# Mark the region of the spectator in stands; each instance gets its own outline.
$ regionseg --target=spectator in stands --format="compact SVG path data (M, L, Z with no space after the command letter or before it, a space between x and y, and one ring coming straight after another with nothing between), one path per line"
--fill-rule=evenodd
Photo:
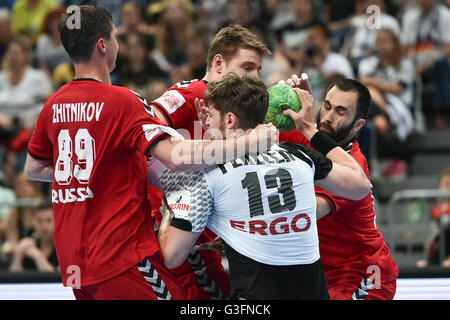
M14 205L15 201L15 194L13 190L4 186L0 185L0 248L7 239L9 220L9 216L11 212L10 206ZM1 256L0 259L1 261Z
M380 150L379 156L384 157L398 154L399 148L402 148L400 144L404 143L413 130L413 119L411 111L413 107L413 82L416 75L412 61L404 56L404 52L398 38L394 32L389 29L382 29L377 32L376 39L376 52L373 56L363 59L360 64L359 71L359 80L367 86L373 99L374 107L378 109L378 113L374 118L374 123L381 135Z
M56 251L54 246L53 235L54 225L53 212L51 203L45 203L36 210L33 215L33 221L34 231L31 236L21 239L18 244L9 269L12 271L36 270L41 271L57 271L58 263Z
M229 17L223 13L227 12L229 0L202 0L200 1L195 1L196 3L195 14L196 12L196 27L206 32L211 36L215 34L218 29Z
M305 47L301 55L300 65L301 69L291 73L300 74L302 71L308 74L313 96L316 101L322 101L322 94L328 83L337 76L341 76L345 78L354 78L353 70L350 63L346 57L341 54L332 51L329 36L328 30L319 25L310 27L305 43Z
M139 93L143 94L149 81L157 78L160 79L168 79L169 74L160 68L149 55L149 51L144 38L140 33L132 33L127 36L127 40L125 53L126 55L123 63L118 71L118 81L119 85L126 86Z
M11 41L9 45L3 61L3 69L0 73L0 120L0 130L12 131L15 134L5 144L5 165L4 169L5 177L5 183L10 186L15 173L20 172L23 168L27 144L31 136L34 125L46 98L52 93L52 85L46 74L40 70L32 68L30 64L32 51L30 41L26 38L22 36Z
M58 2L55 0L16 0L13 6L12 13L12 31L15 36L20 35L24 35L29 36L33 43L37 40L40 35L44 33L43 27L43 23L45 16L49 10L58 6Z
M68 62L58 65L55 69L52 75L52 82L54 90L55 91L65 84L73 80L75 73L74 66L72 60L68 61Z
M294 14L293 22L291 21L285 25L275 30L277 41L277 48L275 48L273 57L287 73L296 73L288 71L298 69L298 64L301 64L302 55L307 36L312 26L319 24L324 25L324 23L317 18L315 14L315 2L312 0L289 0L290 8Z
M187 56L186 52L188 44L193 34L194 28L194 24L192 16L192 3L188 0L168 0L164 2L164 7L158 27L159 28L157 38L157 49L152 52L153 57L160 67L167 72L170 72L186 63L187 61Z
M432 211L432 216L434 220L438 220L442 218L446 220L450 219L450 198L443 198L438 200L438 202L434 207ZM450 167L448 167L441 171L439 182L439 189L442 190L450 190ZM444 217L447 215L449 217Z
M173 81L176 79L172 79L171 84L181 81L185 79L202 79L205 73L208 47L209 46L207 34L202 32L203 31L198 30L188 43L186 52L187 56L187 62L185 66L186 70L186 74L184 78L178 75L178 81Z
M20 173L16 177L14 184L15 199L20 203L11 209L11 211L8 216L8 228L6 240L2 247L2 261L10 261L11 257L14 253L20 240L31 235L33 231L33 224L32 220L33 210L33 206L39 205L43 202L44 196L40 190L40 186L38 183L27 178L24 173Z
M242 25L255 34L266 43L269 43L269 39L267 30L268 24L263 14L262 15L264 8L261 4L251 0L232 0L228 2L229 12L229 19L223 23L221 27L217 31L229 25L236 24ZM259 12L255 12L255 9L259 10ZM261 5L257 7L258 4Z
M145 43L148 49L151 50L155 47L155 39L157 32L157 28L146 23L143 19L141 9L136 3L132 2L127 2L121 7L120 25L118 28L118 37L123 43L127 42L126 37L131 34L138 34L142 36Z
M56 67L61 64L69 61L70 57L64 49L62 45L57 27L58 22L61 16L66 12L65 8L57 7L50 10L46 15L43 22L44 28L44 34L38 38L36 46L36 55L39 62L39 68L43 71L51 78Z
M357 14L349 20L349 29L342 51L350 60L356 71L361 60L371 55L375 52L375 41L377 29L388 29L393 31L397 36L400 31L400 25L396 19L396 18L390 15L385 12L385 4L383 0L358 0L356 10ZM369 29L368 22L376 22L373 20L369 21L369 16L373 15L373 12L367 12L367 8L373 5L380 7L381 14L378 19L379 25Z
M147 85L147 87L144 96L146 98L147 102L152 101L160 97L168 87L169 86L167 82L157 79L153 80L151 80Z
M16 0L0 0L0 8L5 8L9 10L11 10L15 1Z
M11 27L10 11L7 9L3 8L1 9L0 10L0 61L2 61L7 48L12 38ZM1 70L1 65L0 68Z
M26 126L32 128L34 125L34 120L39 114L45 100L52 92L52 88L49 78L41 71L33 68L30 63L32 53L31 44L27 38L23 37L19 37L11 41L9 45L3 61L3 69L0 73L0 113L12 118L17 117Z
M432 236L432 238L428 246L428 258L417 262L417 266L422 267L429 265L441 265L446 267L450 267L450 198L439 198L432 210L432 218L436 223L438 232ZM439 189L444 191L450 191L450 166L441 171L439 178ZM444 235L445 247L445 258L441 260L440 247L441 235Z
M424 110L427 114L434 113L436 114L429 118L434 121L434 126L439 129L448 127L449 124L447 119L450 117L450 97L449 90L450 68L449 64L450 50L450 9L436 0L419 0L418 5L406 11L403 17L402 24L402 42L408 47L408 54L413 60L417 72L422 78L424 85L430 84L434 87L436 91L433 95L435 101L431 101L427 100Z

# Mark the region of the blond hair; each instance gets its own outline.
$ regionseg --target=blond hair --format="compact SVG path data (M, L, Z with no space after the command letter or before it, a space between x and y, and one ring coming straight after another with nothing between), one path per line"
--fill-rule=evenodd
M241 25L235 24L221 29L216 35L212 41L209 48L207 58L207 71L211 68L214 57L217 54L221 54L226 61L231 59L240 48L248 49L252 49L256 51L261 55L270 55L271 52L267 46L257 36Z

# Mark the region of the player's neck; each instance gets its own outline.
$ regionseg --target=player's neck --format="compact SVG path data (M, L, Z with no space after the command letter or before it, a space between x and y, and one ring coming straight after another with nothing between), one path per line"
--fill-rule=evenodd
M212 70L207 71L204 77L203 76L203 80L209 83L210 82L216 81L220 81L223 77L222 75L215 72L211 69Z
M81 63L75 64L75 79L84 78L89 78L94 79L107 84L111 84L111 80L109 71L104 68L103 68L97 64L91 63L87 62L89 63Z

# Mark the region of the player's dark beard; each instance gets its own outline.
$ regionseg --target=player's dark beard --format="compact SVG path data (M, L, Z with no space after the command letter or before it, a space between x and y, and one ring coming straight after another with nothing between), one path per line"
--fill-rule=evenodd
M318 129L322 132L321 127L325 127L329 132L322 131L325 133L336 142L339 143L347 138L351 131L357 119L356 118L347 126L336 130L330 127L325 123L321 123L320 113L319 113L317 122L318 126Z

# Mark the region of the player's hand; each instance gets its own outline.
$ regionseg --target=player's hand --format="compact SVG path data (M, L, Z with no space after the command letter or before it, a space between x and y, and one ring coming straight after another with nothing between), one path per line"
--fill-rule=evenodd
M166 232L170 225L172 217L173 217L173 212L170 208L165 197L166 196L164 196L161 202L160 212L162 216L162 218L159 229L159 232L162 233Z
M213 250L218 252L222 255L225 255L225 246L221 238L217 237L216 239L209 242L200 244L194 247L198 250Z
M294 88L298 88L302 90L304 90L310 93L312 92L308 77L306 73L302 73L300 78L296 74L292 74L290 78L285 81L283 80L282 80L278 83L285 83Z
M195 98L195 100L194 101L198 116L198 118L201 123L202 129L203 127L206 131L208 129L207 126L206 121L208 117L209 113L209 111L203 99Z
M315 124L315 118L314 101L312 95L308 91L294 88L301 102L302 106L301 110L297 113L291 109L287 109L283 111L283 114L292 118L295 122L296 128L302 132L309 141L318 130Z
M247 143L248 148L247 151L252 153L255 152L264 152L268 150L275 144L278 142L278 129L270 123L266 124L261 124L257 126L246 135L245 138L248 138Z

